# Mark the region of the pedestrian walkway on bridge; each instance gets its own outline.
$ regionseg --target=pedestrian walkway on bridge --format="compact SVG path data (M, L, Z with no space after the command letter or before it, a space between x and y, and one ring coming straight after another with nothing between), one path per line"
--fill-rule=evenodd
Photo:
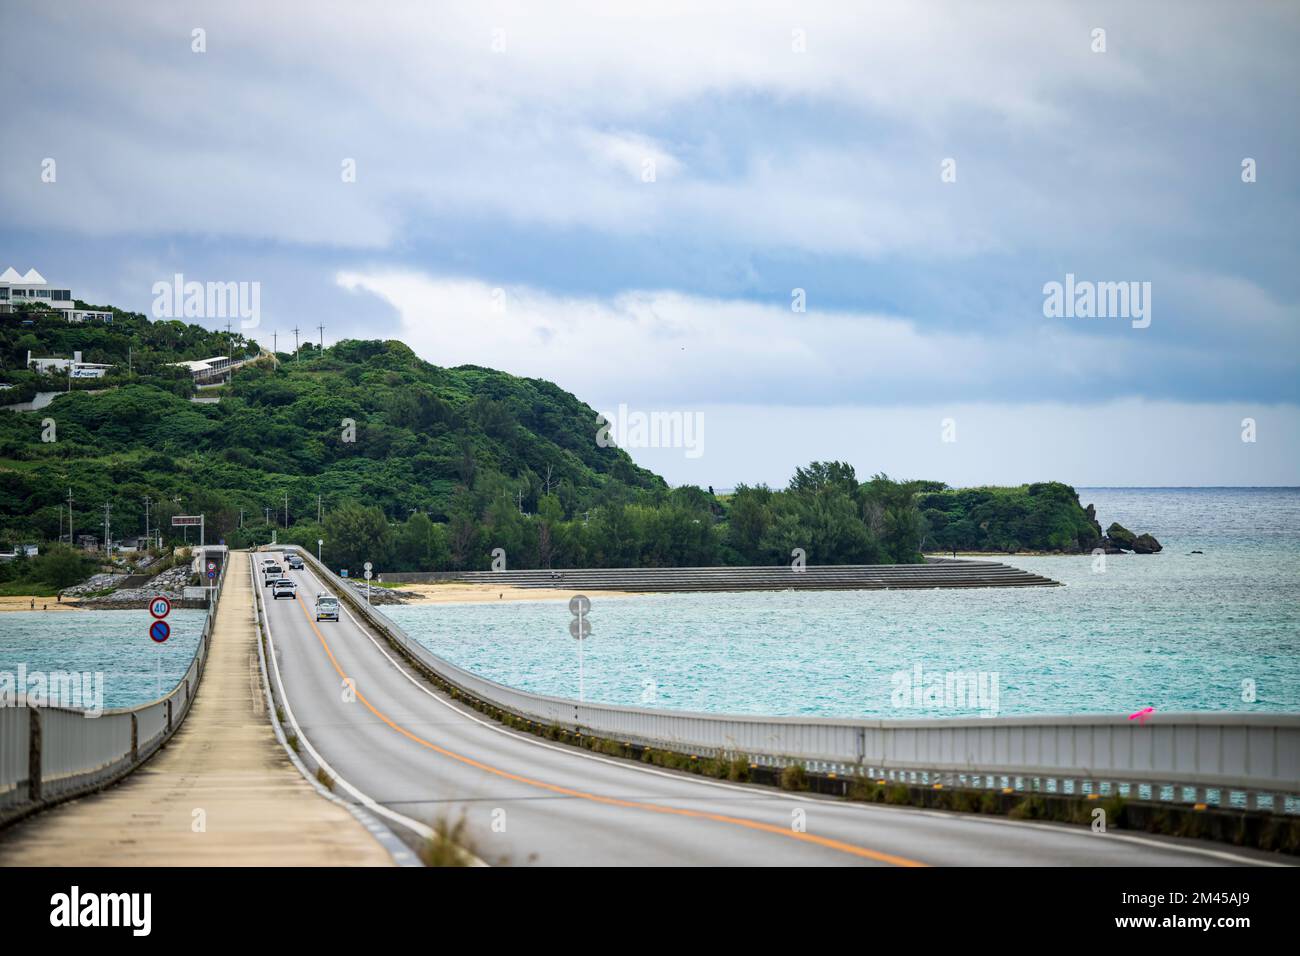
M0 865L153 866L186 865L393 865L391 856L347 809L321 796L300 774L276 739L269 720L260 680L248 552L232 552L208 661L194 704L184 724L164 748L118 785L40 813L0 834ZM196 833L197 811L202 811L204 829Z

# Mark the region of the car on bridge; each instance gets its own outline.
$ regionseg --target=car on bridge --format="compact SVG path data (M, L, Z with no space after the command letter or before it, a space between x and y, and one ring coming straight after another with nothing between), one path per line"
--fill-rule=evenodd
M302 570L304 567L304 562L301 556L294 554L296 555L289 555L286 560L286 564L290 570Z
M282 597L294 598L296 593L296 584L291 580L287 578L279 578L273 582L272 587L273 599L278 599Z
M280 579L284 577L284 570L277 564L272 565L267 565L263 567L264 581L264 586L270 586Z
M339 621L339 602L336 597L326 592L319 592L316 598L315 613L317 621L326 620Z

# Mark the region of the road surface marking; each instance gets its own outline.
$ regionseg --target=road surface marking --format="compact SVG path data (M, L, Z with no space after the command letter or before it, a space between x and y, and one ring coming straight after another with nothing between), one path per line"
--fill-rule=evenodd
M601 804L689 818L707 820L773 834L820 846L862 858L904 867L920 867L926 864L907 858L877 851L838 840L739 817L603 796L554 784L506 771L439 746L407 730L379 710L358 690L355 697L369 710L392 729L416 743L444 756L496 776L552 792ZM320 642L340 678L347 678L301 596L294 596L305 618Z
M724 789L769 799L802 802L812 798L829 809L869 814L890 813L929 818L941 818L969 825L985 824L1031 830L1047 830L1057 835L1091 840L1095 835L1089 831L1060 824L1015 820L924 808L853 802L841 803L819 795L787 793L706 778L689 780L695 785ZM485 719L440 696L410 674L343 605L343 612L401 676L437 703L486 729L525 744L631 771L681 781L681 774L662 770L565 746L552 744L533 735L511 730L490 719ZM1161 850L1227 860L1237 864L1273 867L1286 867L1292 864L1192 845L1182 845L1141 835L1115 832L1107 834L1111 839ZM309 567L303 570L324 590L329 588Z

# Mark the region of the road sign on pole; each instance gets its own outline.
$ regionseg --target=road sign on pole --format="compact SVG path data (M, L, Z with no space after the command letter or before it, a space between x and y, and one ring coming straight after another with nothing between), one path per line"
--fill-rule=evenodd
M151 614L154 618L159 620L168 616L172 607L169 599L164 596L159 596L152 599L149 608Z
M170 626L166 621L159 619L152 623L149 630L149 635L152 640L159 644L161 644L168 640L170 633Z
M570 634L578 640L579 660L579 698L580 702L585 700L584 670L584 661L583 648L586 638L590 636L591 630L590 623L586 616L590 609L590 600L584 595L579 594L572 597L569 602L569 608L574 617L569 626Z

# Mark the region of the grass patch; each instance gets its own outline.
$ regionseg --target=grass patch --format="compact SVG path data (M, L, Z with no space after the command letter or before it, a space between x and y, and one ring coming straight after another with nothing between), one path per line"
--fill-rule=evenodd
M801 764L792 764L787 766L781 771L780 784L781 789L789 791L802 791L808 789L808 780L806 771Z
M18 581L0 584L0 596L13 597L54 597L58 595L59 589L49 585L27 582Z
M419 855L427 867L468 867L472 862L471 856L478 856L468 845L468 837L465 818L463 813L455 823L449 823L446 818L440 817L434 823L434 836L425 843Z

